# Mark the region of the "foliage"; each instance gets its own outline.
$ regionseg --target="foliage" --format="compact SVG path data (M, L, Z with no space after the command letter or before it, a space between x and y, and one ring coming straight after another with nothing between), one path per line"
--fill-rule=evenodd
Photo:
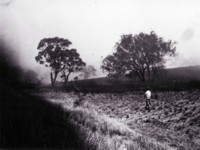
M84 79L88 79L90 76L95 75L97 74L95 74L96 70L94 67L95 66L89 65L89 66L85 66L82 70L82 72L80 76L83 76Z
M155 73L162 68L164 68L164 64L166 61L166 56L176 56L176 51L175 44L177 43L170 40L166 42L165 42L163 38L157 36L155 32L151 31L150 34L142 33L142 32L137 35L133 36L132 34L126 35L122 35L119 43L116 43L115 47L116 51L112 54L107 56L102 62L102 66L101 66L103 70L107 71L109 76L113 76L118 77L124 75L137 76L140 80L144 82L146 80L146 76L145 74L147 73L148 80L150 80L153 73Z
M63 81L67 82L70 74L77 71L80 71L85 64L80 57L80 56L76 49L71 49L67 48L72 44L68 39L65 39L56 37L54 38L45 38L41 40L37 48L39 50L38 54L35 58L38 63L43 64L47 67L49 67L51 68L51 72L50 74L52 86L54 86L57 77L60 72L62 72L62 76L61 77L65 80Z

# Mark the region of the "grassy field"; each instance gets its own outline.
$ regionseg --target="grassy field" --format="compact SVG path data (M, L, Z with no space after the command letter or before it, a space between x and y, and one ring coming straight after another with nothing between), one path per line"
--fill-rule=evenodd
M83 149L96 149L100 150L107 149L113 150L114 149L139 149L143 150L150 149L170 149L189 150L187 149L198 150L200 147L200 97L200 91L164 92L156 92L158 99L152 99L151 106L151 111L149 112L144 109L145 102L143 92L112 93L90 93L85 96L82 96L83 102L77 107L73 107L74 103L79 97L72 92L68 93L59 91L54 91L44 90L36 94L42 96L47 100L62 107L68 115L67 121L75 128L83 143Z

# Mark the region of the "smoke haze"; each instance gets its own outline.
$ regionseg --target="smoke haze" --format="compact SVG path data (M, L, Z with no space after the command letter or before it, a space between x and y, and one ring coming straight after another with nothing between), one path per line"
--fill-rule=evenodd
M37 47L41 39L57 36L68 39L72 42L72 48L76 48L83 60L88 65L93 65L97 71L97 77L106 76L100 69L101 62L104 57L111 53L116 42L120 41L120 35L125 34L137 34L140 32L144 32L148 33L153 30L160 36L167 40L177 41L177 51L180 56L167 62L167 67L175 67L191 65L199 65L200 49L199 51L200 43L200 9L199 11L200 1L196 0L192 1L182 0L183 1L165 0L161 1L157 0L150 1L146 0L134 0L136 1L128 0L84 0L86 1L78 0L8 0L4 0L0 2L0 33L1 39L6 45L6 49L9 49L9 59L13 59L13 64L16 64L24 70L32 70L38 73L38 79L44 78L43 82L49 82L49 69L36 63L35 58L38 52ZM8 55L8 53L2 52Z

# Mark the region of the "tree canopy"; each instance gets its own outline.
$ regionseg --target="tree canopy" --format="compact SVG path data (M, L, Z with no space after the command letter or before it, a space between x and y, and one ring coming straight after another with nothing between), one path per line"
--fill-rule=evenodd
M147 77L148 80L150 80L152 75L160 69L164 67L165 65L166 60L166 56L167 56L171 57L176 55L176 49L175 44L177 43L170 40L169 39L166 43L162 37L158 37L154 31L152 31L148 34L142 32L138 34L133 36L132 34L124 35L121 36L121 40L115 45L115 51L110 55L103 59L101 68L106 71L108 72L108 76L113 76L117 77L125 75L133 76L136 75L141 81L145 82Z
M52 86L54 86L57 77L60 72L62 73L62 76L61 76L67 83L70 74L74 72L79 71L86 65L82 60L80 57L80 56L76 49L69 49L69 47L72 43L67 39L60 38L56 37L52 38L45 38L41 40L37 48L39 50L38 54L35 58L38 63L43 64L47 67L50 67L51 69L50 77Z

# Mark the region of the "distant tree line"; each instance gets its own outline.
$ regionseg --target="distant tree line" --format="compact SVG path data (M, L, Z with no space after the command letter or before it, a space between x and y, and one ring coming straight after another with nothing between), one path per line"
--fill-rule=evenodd
M158 37L154 31L152 31L148 34L142 32L133 36L132 34L122 35L120 41L115 44L115 51L111 54L105 57L102 62L101 69L104 71L108 72L108 76L114 77L118 77L123 76L133 77L137 76L140 81L144 82L149 81L161 70L165 67L166 58L176 56L176 42L170 40L166 41L161 37ZM76 49L68 47L73 43L67 39L57 37L52 38L45 38L40 41L37 49L39 50L38 54L35 58L38 63L42 64L51 69L50 76L52 86L54 86L59 73L61 73L61 77L66 84L69 78L70 74L78 72L82 74L79 75L86 79L95 74L96 70L92 65L86 66L86 64L81 58L79 54Z

